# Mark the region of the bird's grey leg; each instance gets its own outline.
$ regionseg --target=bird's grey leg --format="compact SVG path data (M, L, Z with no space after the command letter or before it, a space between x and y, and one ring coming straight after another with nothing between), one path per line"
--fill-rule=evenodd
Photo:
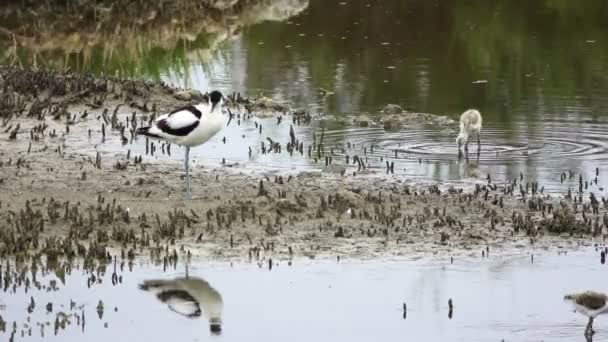
M189 180L189 153L190 147L187 146L185 150L185 161L186 181L186 186L187 198L190 199L191 199L190 185Z
M593 318L591 317L589 317L589 320L586 328L585 333L586 334L592 335L593 333L592 325L593 323Z
M480 132L477 132L477 138L478 150L480 150Z

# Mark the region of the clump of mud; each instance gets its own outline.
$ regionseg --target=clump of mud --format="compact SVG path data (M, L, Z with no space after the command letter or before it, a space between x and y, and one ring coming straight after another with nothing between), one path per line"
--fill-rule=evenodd
M3 126L7 125L11 119L24 117L42 120L46 117L52 117L55 121L65 118L70 125L76 118L67 108L71 106L86 107L90 109L100 109L105 105L111 103L116 106L126 104L146 112L155 112L158 105L159 109L166 109L184 102L179 100L176 94L177 90L169 87L162 83L137 80L123 80L111 77L100 78L87 74L80 74L72 72L59 72L43 69L25 69L7 66L0 66L0 116Z
M247 114L262 118L267 118L280 115L294 114L305 122L309 123L312 119L309 113L305 111L294 111L290 105L285 103L281 103L267 97L261 96L254 98L248 98L244 97L239 93L235 93L228 96L228 105L232 105L242 107L247 113Z
M353 123L359 127L380 126L389 131L398 130L404 127L427 125L437 127L445 127L455 124L454 120L446 116L439 115L428 113L421 113L404 110L401 106L394 104L388 104L378 113L374 115L361 114L354 117Z
M417 125L424 124L443 127L453 124L455 121L447 117L428 113L421 113L405 111L400 106L393 104L388 104L381 112L381 120L383 127L387 130L397 130L408 125Z

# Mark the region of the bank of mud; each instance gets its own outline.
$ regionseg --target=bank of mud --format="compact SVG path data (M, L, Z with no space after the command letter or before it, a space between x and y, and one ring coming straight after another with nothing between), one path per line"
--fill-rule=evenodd
M415 183L390 172L371 172L356 164L343 165L341 172L246 173L240 169L219 165L196 166L193 171L193 201L185 201L182 165L157 163L128 152L116 155L93 152L104 139L121 139L128 143L149 144L133 134L135 128L160 113L195 100L199 94L184 95L183 91L156 83L2 67L0 71L0 229L0 256L42 253L53 258L78 255L101 259L119 250L126 254L159 256L184 253L219 260L284 260L292 258L332 258L363 259L373 257L410 257L434 254L449 256L480 253L488 248L494 251L527 246L572 246L593 241L603 241L608 221L604 200L591 194L591 188L602 180L580 179L580 189L564 190L564 196L545 195L542 185L524 177L498 184L483 175L477 184L465 189L443 184L425 184ZM229 103L242 120L255 118L255 113L242 109L256 101L242 98ZM75 135L90 137L89 152L69 147L65 141ZM275 142L271 147L285 152L310 149L291 142ZM278 113L274 115L304 126L309 122L301 113ZM330 154L315 144L311 158L325 159ZM167 152L170 146L149 143L152 150ZM566 172L555 177L578 179L578 175ZM179 147L174 146L172 153L183 153Z

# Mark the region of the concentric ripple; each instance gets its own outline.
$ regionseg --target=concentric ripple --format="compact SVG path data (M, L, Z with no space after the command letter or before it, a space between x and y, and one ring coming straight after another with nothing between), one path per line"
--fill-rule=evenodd
M592 159L596 161L608 161L608 129L607 125L585 124L576 126L569 122L549 122L546 127L533 130L524 125L506 130L492 126L484 128L481 137L481 148L477 158L478 148L475 136L469 145L469 154L482 162L501 164L517 161L531 161L539 163L568 159ZM324 137L333 143L338 144L345 141L355 148L367 146L367 156L392 157L399 159L408 159L438 162L447 162L458 160L458 147L455 141L457 133L456 129L440 130L429 128L413 130L404 129L395 133L389 133L377 128L369 129L351 129L331 132Z

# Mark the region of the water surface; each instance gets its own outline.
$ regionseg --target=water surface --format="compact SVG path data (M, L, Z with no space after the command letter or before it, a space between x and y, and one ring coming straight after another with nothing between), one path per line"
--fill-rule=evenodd
M123 279L123 283L113 287L111 280L112 267L102 278L102 283L87 288L86 274L75 269L67 276L65 286L57 280L59 290L55 292L31 290L26 294L21 286L15 294L8 292L1 297L7 308L1 314L10 323L16 319L20 328L28 315L26 309L32 295L38 304L30 316L32 325L45 320L54 321L54 315L59 310L69 311L70 299L85 307L74 312L85 312L86 324L84 329L73 322L54 336L52 326L46 328L46 340L76 341L85 338L92 341L106 341L110 339L138 339L152 342L175 339L190 341L241 341L247 339L274 341L294 340L299 341L368 341L372 340L399 341L406 339L433 341L581 341L587 318L574 312L562 299L565 293L589 289L608 290L605 279L608 266L599 264L599 252L589 248L558 255L558 250L535 251L532 263L531 252L522 250L498 256L457 258L452 265L449 260L341 262L320 261L310 264L280 262L269 272L266 261L261 268L253 264L235 265L195 262L190 266L189 275L206 279L222 296L224 307L222 316L223 331L220 336L210 335L208 323L203 319L190 319L177 314L161 303L151 294L138 289L137 285L144 280L157 278L168 279L184 275L184 265L163 272L163 266L137 261L131 271L117 272ZM593 341L608 341L608 322L601 317L595 321L596 335ZM96 309L99 299L104 301L104 313L100 320ZM40 340L40 329L35 327L32 336L19 340ZM46 314L44 306L50 301L54 303L54 314ZM56 277L52 274L38 277L44 285ZM454 302L452 317L448 316L448 299ZM403 302L407 305L407 316L403 317Z
M348 1L332 0L271 0L250 2L227 14L188 13L153 11L154 1L144 22L135 24L124 18L126 29L116 34L114 22L94 17L102 23L94 34L84 21L77 39L65 40L59 25L27 26L27 21L7 23L21 45L11 50L12 39L6 41L5 62L69 67L75 70L164 80L174 85L207 90L212 88L254 96L262 94L307 110L316 116L312 126L298 131L300 141L308 145L324 126L327 143L342 147L351 141L361 148L334 154L333 161L342 162L346 154L363 154L363 148L370 152L370 167L383 171L385 158L396 163L397 175L434 181L465 181L490 174L497 180L513 179L522 173L550 188L564 190L559 184L559 172L570 170L592 178L597 167L603 176L608 163L607 135L608 82L607 2L599 0L572 2L508 0L481 3L383 0ZM325 163L308 158L288 158L283 155L258 156L261 142L268 137L286 144L289 130L287 123L277 127L266 122L264 133L256 136L253 123L226 131L228 143L222 143L223 134L193 152L205 165L217 166L222 159L258 170L321 169ZM484 117L481 154L467 163L457 159L455 140L458 127L405 127L397 132L386 132L381 126L368 128L352 126L350 116L367 113L374 117L387 103L396 103L408 110L449 116L454 119L469 106L480 109ZM110 141L100 149L124 156L126 149ZM25 38L38 32L49 40L42 47ZM159 157L158 162L180 162L181 153L174 153L175 158ZM90 142L74 143L73 149L95 149Z

